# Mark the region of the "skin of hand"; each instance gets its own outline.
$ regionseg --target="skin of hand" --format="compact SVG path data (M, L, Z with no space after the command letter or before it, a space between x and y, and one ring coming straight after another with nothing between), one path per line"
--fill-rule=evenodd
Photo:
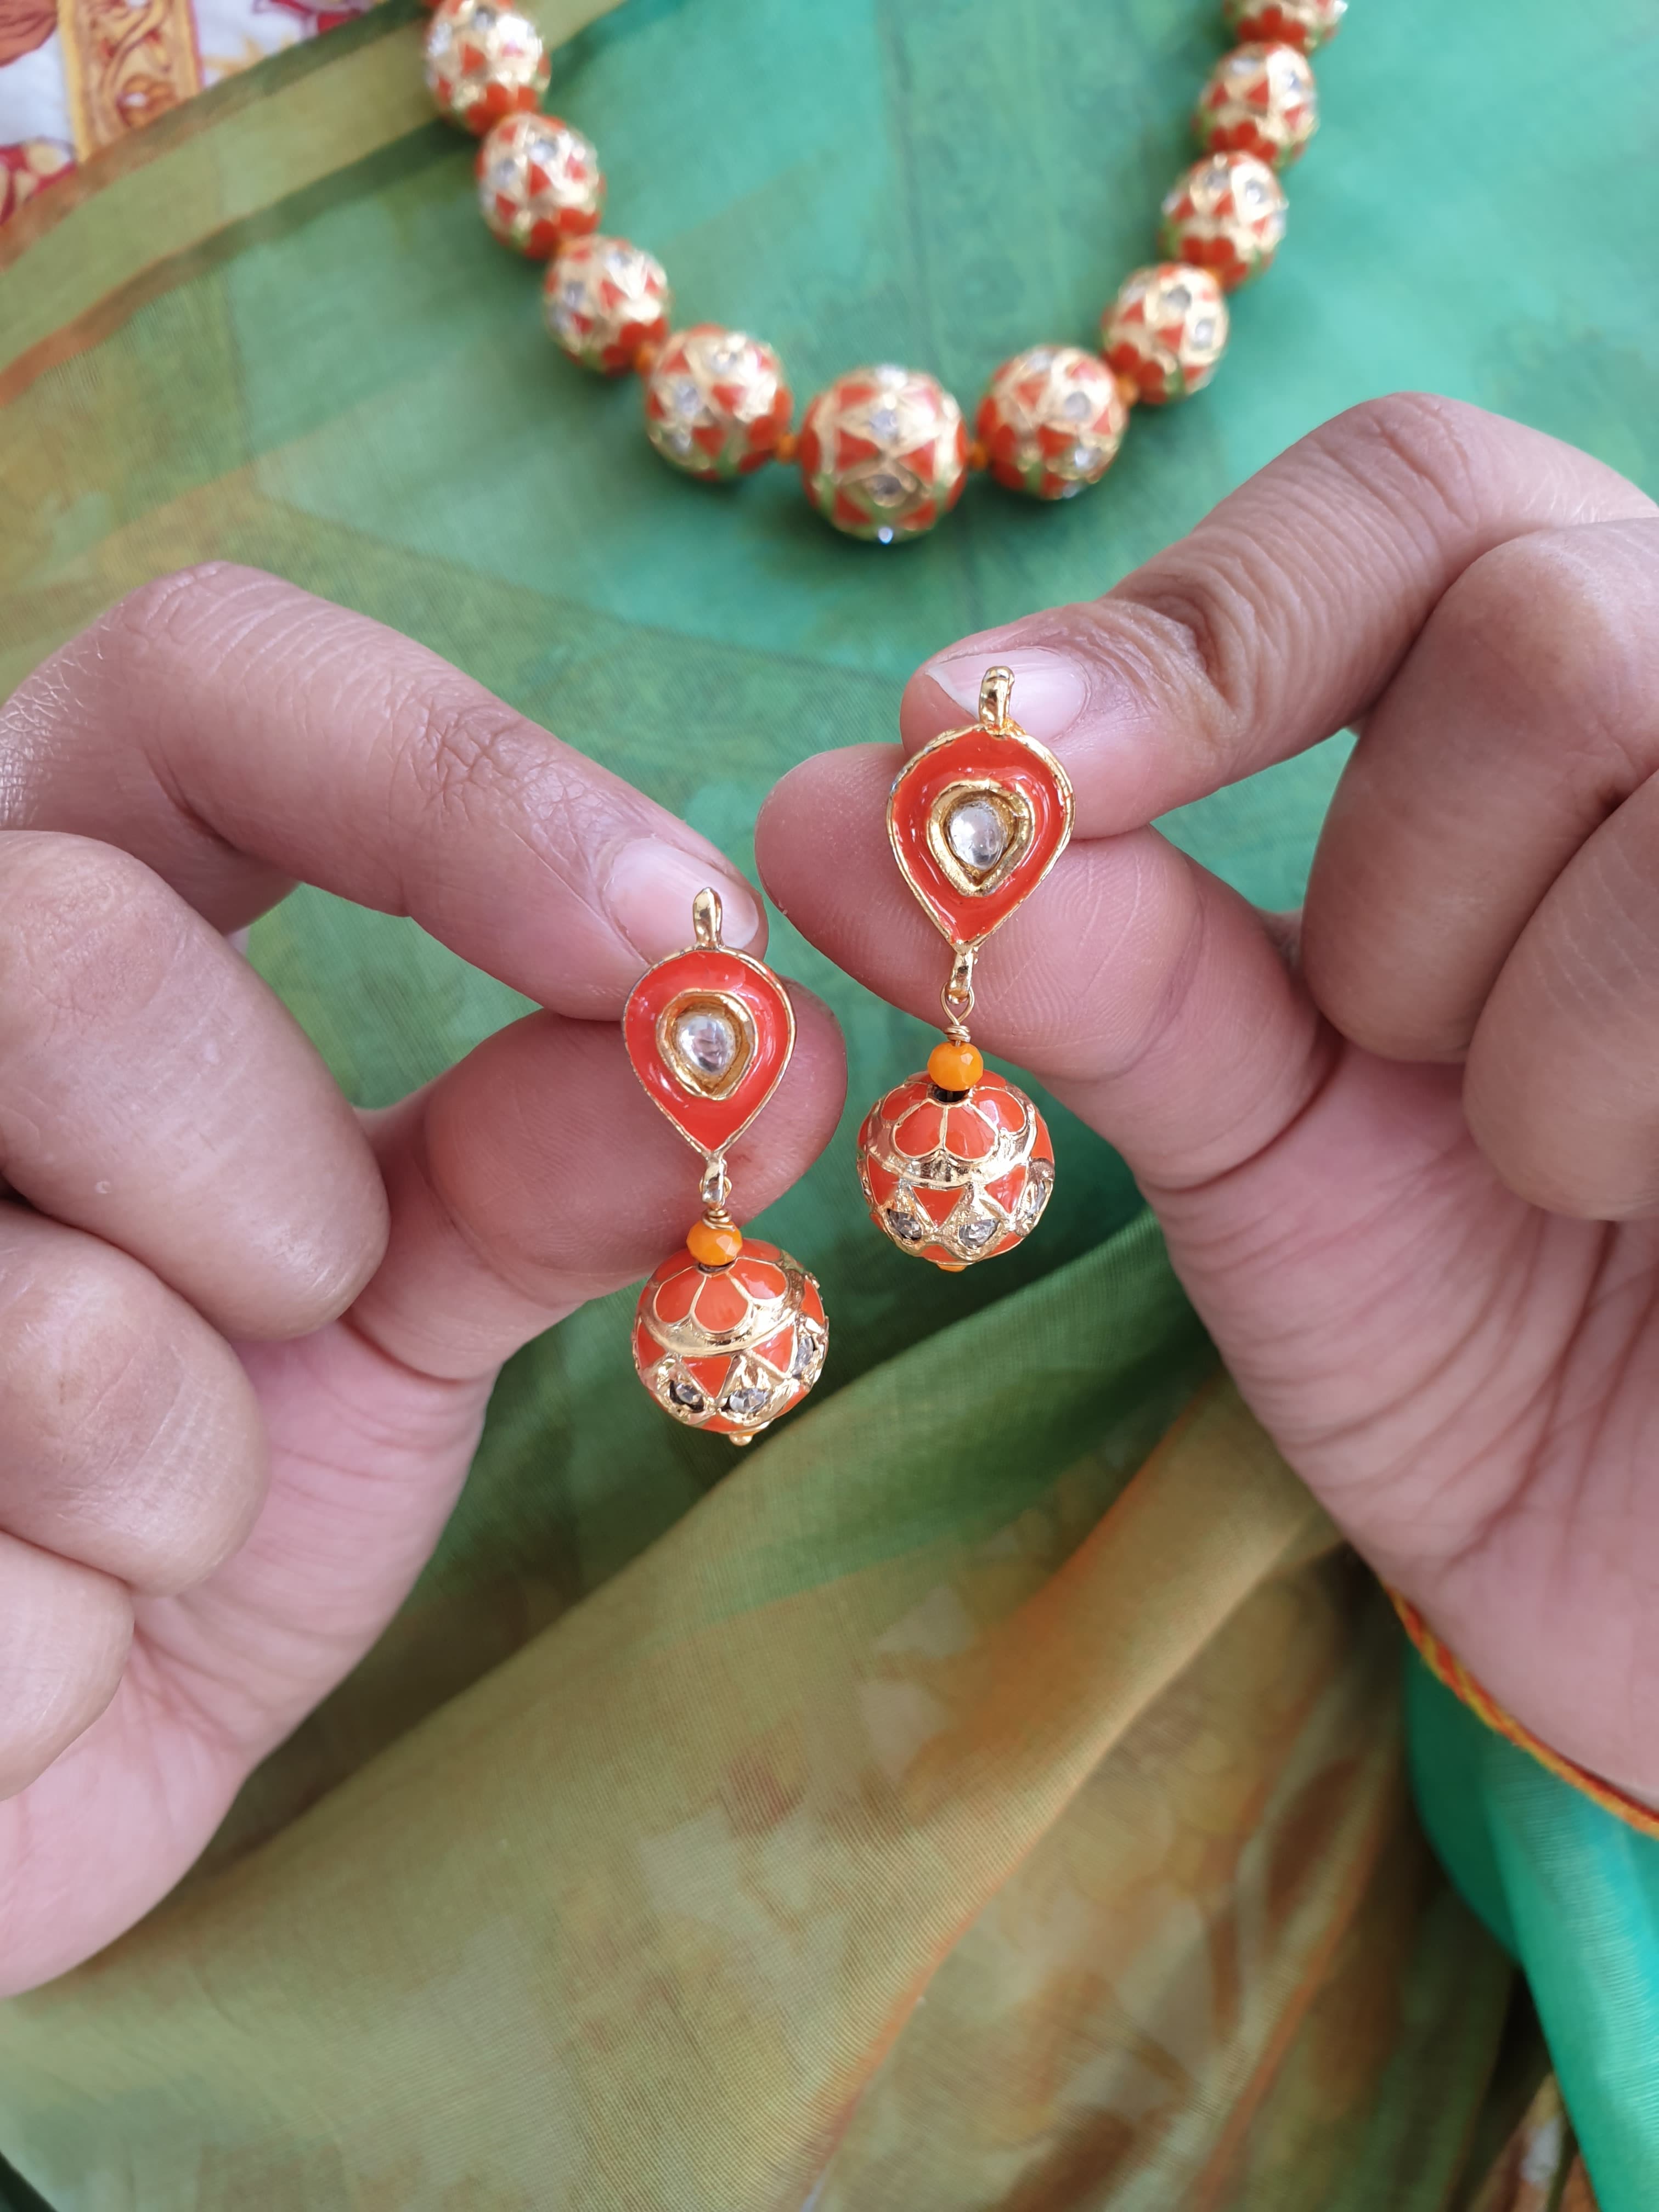
M1124 1153L1164 1230L1176 1267L1246 1396L1286 1456L1378 1571L1409 1595L1496 1698L1559 1752L1648 1802L1659 1801L1659 509L1608 468L1551 439L1454 402L1404 394L1327 423L1224 501L1194 532L1093 602L1036 614L939 653L910 682L901 717L904 750L973 720L981 671L999 660L1015 671L1014 717L1061 757L1076 787L1076 837L1060 865L981 957L975 1038L1032 1071ZM784 779L764 810L757 853L768 890L810 939L883 996L936 1021L945 954L891 865L882 817L900 751L877 744L817 757ZM1323 829L1301 916L1264 916L1149 828L1155 817L1348 727L1359 733Z
M495 1371L505 1355L588 1298L637 1278L680 1241L696 1212L698 1162L641 1091L624 1058L617 1017L645 965L690 942L695 890L720 890L729 944L763 948L761 902L693 831L407 639L264 574L217 565L147 586L50 659L0 710L0 1995L33 1987L109 1942L174 1884L208 1840L243 1777L347 1672L389 1620L434 1546L470 1463ZM354 1115L289 1014L226 940L300 878L422 927L545 1008L494 1035L434 1085L381 1115ZM833 1133L845 1086L841 1041L828 1012L798 988L796 1056L760 1124L732 1158L749 1212L781 1194Z

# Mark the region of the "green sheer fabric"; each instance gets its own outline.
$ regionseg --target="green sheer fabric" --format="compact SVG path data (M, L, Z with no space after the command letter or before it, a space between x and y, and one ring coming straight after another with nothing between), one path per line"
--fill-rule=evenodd
M681 2212L1450 2212L1467 2203L1493 2128L1510 1967L1422 1853L1403 1802L1392 1625L1224 1384L1115 1157L1056 1109L1060 1196L1019 1255L950 1279L890 1252L860 1218L846 1139L762 1224L820 1273L835 1334L819 1400L745 1461L662 1419L630 1377L624 1295L585 1310L508 1365L471 1481L436 1558L381 1646L258 1776L182 1891L93 1966L0 2011L0 2146L58 2208L665 2207ZM482 235L464 146L431 125L398 133L392 70L418 70L413 25L387 17L340 52L376 83L376 123L330 99L324 49L270 82L317 98L294 178L241 175L235 228L147 274L145 202L112 176L97 204L144 304L88 347L82 322L0 413L0 684L135 582L204 556L252 561L411 632L689 818L744 864L760 797L805 752L890 731L903 675L939 642L1032 606L1099 592L1299 434L1348 403L1405 384L1455 392L1569 437L1659 491L1649 151L1659 49L1646 0L1586 9L1359 0L1320 71L1328 126L1294 183L1291 243L1270 281L1239 299L1233 354L1201 403L1137 426L1106 487L1054 512L978 488L935 538L884 556L825 532L780 471L727 496L670 477L637 432L637 392L581 378L545 342L532 276ZM740 321L778 345L801 392L862 358L913 360L969 397L997 359L1042 336L1079 336L1147 236L1216 34L1199 0L631 0L563 51L550 100L599 141L617 223L667 261L684 315ZM1428 1820L1465 1892L1532 1975L1605 2212L1647 2212L1659 2171L1646 1980L1606 1959L1653 1960L1654 1852L1424 1697L1413 1705ZM254 954L362 1103L397 1097L518 1010L513 996L401 922L301 891L255 931ZM1340 743L1187 811L1170 832L1256 899L1295 902ZM923 1033L836 974L780 921L772 957L832 1002L849 1037L852 1112L916 1060ZM243 92L204 111L218 171L274 159ZM4 279L30 346L57 328L22 258Z

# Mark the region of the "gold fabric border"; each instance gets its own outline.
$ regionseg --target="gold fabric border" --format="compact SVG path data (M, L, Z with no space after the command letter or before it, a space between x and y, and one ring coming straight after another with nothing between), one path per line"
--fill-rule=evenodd
M358 21L280 54L166 112L144 130L129 133L33 202L0 234L0 405L14 398L46 369L98 343L149 300L266 229L299 197L417 133L428 133L433 153L452 142L433 116L417 51L424 13L417 0L384 0ZM558 46L615 5L618 0L524 0L550 46Z
M191 0L58 0L58 16L76 152L81 161L152 123L202 90L202 80Z

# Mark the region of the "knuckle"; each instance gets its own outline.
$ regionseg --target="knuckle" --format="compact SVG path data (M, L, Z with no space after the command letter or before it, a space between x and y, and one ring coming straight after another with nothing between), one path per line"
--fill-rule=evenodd
M1609 547L1599 530L1566 529L1531 533L1499 545L1474 562L1449 589L1433 618L1439 641L1457 659L1480 671L1484 684L1515 702L1522 726L1540 732L1575 784L1588 780L1603 805L1614 805L1651 771L1658 731L1652 709L1655 625L1659 617L1659 562L1638 566L1605 557Z
M76 1271L26 1258L21 1267L0 1279L0 1317L3 1317L8 1355L0 1371L0 1420L14 1464L51 1467L79 1484L123 1455L120 1447L146 1439L166 1415L156 1401L155 1317L132 1271Z
M11 1547L0 1562L0 1598L8 1601L0 1626L0 1681L7 1693L0 1733L0 1800L16 1795L44 1772L105 1710L119 1686L132 1636L132 1611L127 1590L113 1577L52 1555Z
M162 993L179 945L184 909L162 882L142 862L117 848L74 836L27 831L0 839L0 1035L15 1044L68 1027L77 1029L117 1013L127 1021Z
M565 878L576 879L581 854L592 854L615 831L620 807L606 773L575 758L552 736L459 674L423 663L394 689L383 724L395 753L392 781L399 804L432 830L449 820L463 823L489 819L510 823L544 863Z
M397 703L391 723L404 737L400 755L419 805L443 814L471 814L481 806L491 807L529 780L520 719L491 696L439 684Z
M1249 715L1257 686L1261 624L1255 593L1237 569L1224 531L1216 527L1208 538L1201 562L1168 557L1137 586L1134 599L1126 609L1129 635L1146 666L1167 688L1172 678L1190 698L1208 706L1191 724L1195 746L1223 752L1230 728ZM1259 546L1253 556L1254 575L1258 589L1269 559Z
M263 1489L265 1448L256 1401L235 1355L134 1264L65 1265L28 1242L0 1291L0 1322L9 1353L0 1369L0 1436L6 1448L0 1502L16 1532L151 1592L175 1591L202 1579L240 1542Z
M1316 454L1397 516L1437 537L1475 528L1484 510L1494 441L1504 431L1497 418L1473 405L1433 394L1403 391L1364 402L1312 432L1308 445Z

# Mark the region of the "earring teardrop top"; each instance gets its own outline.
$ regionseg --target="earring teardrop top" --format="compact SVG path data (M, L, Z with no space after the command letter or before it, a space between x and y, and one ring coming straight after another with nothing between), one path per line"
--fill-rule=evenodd
M708 1157L719 1156L744 1132L775 1092L792 1056L795 1031L792 1004L776 977L760 961L722 945L719 896L707 889L694 902L695 945L658 963L635 985L623 1013L624 1040L634 1070L647 1091L685 1139Z
M907 763L894 782L887 808L888 833L895 859L908 886L942 935L959 951L975 949L1035 891L1069 842L1074 808L1071 782L1058 758L1009 718L1012 677L1006 668L993 667L982 679L978 722L936 738Z

